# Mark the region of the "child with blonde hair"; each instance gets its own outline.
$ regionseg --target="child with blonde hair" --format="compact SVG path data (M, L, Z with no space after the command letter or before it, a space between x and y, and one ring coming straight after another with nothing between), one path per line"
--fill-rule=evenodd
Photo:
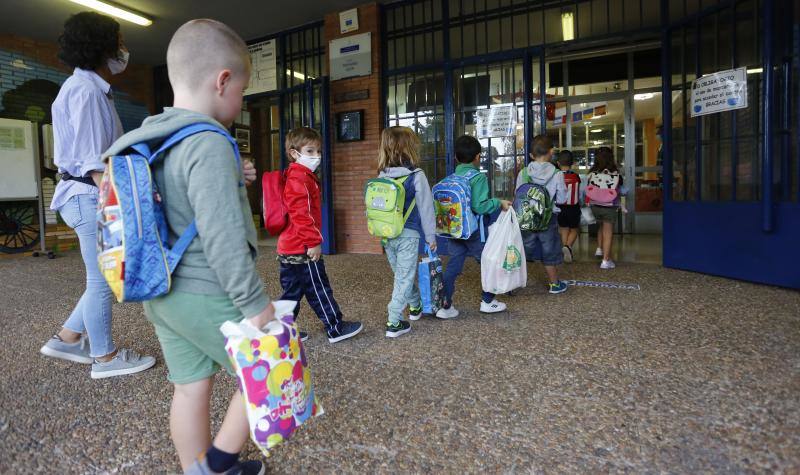
M410 324L403 319L403 310L408 306L410 320L419 320L422 310L419 290L415 282L417 268L419 241L422 237L432 251L436 249L435 226L435 214L431 190L424 171L419 167L420 159L418 151L419 139L413 131L406 127L395 126L387 128L382 132L378 163L379 178L388 178L400 183L405 188L405 202L403 208L405 220L402 231L397 237L385 239L383 243L386 254L394 274L394 283L391 301L388 305L388 321L386 325L386 336L392 338L398 337L410 331Z

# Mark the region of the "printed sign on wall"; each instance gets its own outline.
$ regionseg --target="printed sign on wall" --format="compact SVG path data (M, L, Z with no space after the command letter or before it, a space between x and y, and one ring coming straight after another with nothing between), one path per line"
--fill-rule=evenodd
M514 105L497 105L487 109L481 109L476 111L478 138L501 137L505 137L514 135L514 126L516 123L516 109Z
M747 85L746 68L742 67L702 76L693 82L691 97L691 117L738 109L747 108Z
M245 90L244 94L249 95L276 90L277 86L276 55L276 43L274 38L266 41L248 45L248 50L251 57L252 67L249 87Z
M352 77L370 75L372 71L371 38L371 33L367 33L359 34L333 40L330 43L330 74L331 80L337 80Z

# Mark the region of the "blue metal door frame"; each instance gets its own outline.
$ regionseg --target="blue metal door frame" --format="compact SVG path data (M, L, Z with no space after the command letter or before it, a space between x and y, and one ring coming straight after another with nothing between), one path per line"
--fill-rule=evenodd
M673 25L669 21L669 1L662 0L662 87L664 174L664 224L663 244L664 266L761 283L800 289L800 248L796 243L800 234L800 204L796 196L776 203L773 195L774 141L776 134L776 114L772 111L781 100L789 101L789 96L775 95L774 32L772 28L762 26L763 93L761 102L764 125L761 135L762 147L761 176L761 199L756 201L736 201L734 185L731 201L700 201L701 171L700 122L696 122L697 178L696 201L673 200L672 72L671 32L675 28L694 21L699 35L700 19L736 2L729 2L709 9ZM762 0L762 20L765 25L773 25L775 0ZM738 151L734 145L732 149L732 167L736 167ZM733 144L737 143L735 113L733 119ZM695 72L700 76L700 63L698 59ZM731 168L734 181L736 168Z

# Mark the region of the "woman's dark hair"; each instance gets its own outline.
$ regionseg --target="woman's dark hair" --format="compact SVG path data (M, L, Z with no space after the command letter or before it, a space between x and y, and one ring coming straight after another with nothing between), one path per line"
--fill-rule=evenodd
M119 35L120 27L119 23L110 17L93 12L81 12L70 17L64 24L64 30L59 39L60 50L58 57L69 66L89 70L94 70L103 65L108 58L117 58L119 49Z
M594 165L591 167L590 172L602 172L603 170L618 171L618 167L614 159L613 152L609 147L604 146L598 148L595 157Z

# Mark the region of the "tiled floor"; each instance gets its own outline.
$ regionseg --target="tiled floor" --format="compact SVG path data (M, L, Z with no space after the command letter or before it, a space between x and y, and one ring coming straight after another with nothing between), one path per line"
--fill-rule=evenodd
M299 322L313 335L307 346L315 383L326 412L266 461L272 473L745 473L800 473L800 293L662 268L658 265L625 263L629 245L622 238L620 266L614 271L601 271L593 259L562 267L562 276L568 279L640 284L640 290L576 287L559 296L546 295L542 267L530 264L528 287L505 299L511 311L493 316L478 314L479 272L471 261L458 284L456 303L464 315L450 322L423 317L409 334L391 342L381 334L392 280L383 256L345 255L326 258L335 293L349 317L364 320L367 330L356 339L331 346L323 337L320 323L303 308ZM171 390L153 332L137 305L115 305L114 333L119 344L159 356L157 367L145 373L116 379L91 381L88 367L41 358L37 350L67 314L83 289L80 256L70 253L54 261L22 257L0 260L0 362L0 473L165 473L179 469L166 429ZM270 295L278 295L277 264L268 248L259 262ZM235 384L229 377L221 377L214 406L217 421ZM632 244L630 252L650 256L659 245Z

